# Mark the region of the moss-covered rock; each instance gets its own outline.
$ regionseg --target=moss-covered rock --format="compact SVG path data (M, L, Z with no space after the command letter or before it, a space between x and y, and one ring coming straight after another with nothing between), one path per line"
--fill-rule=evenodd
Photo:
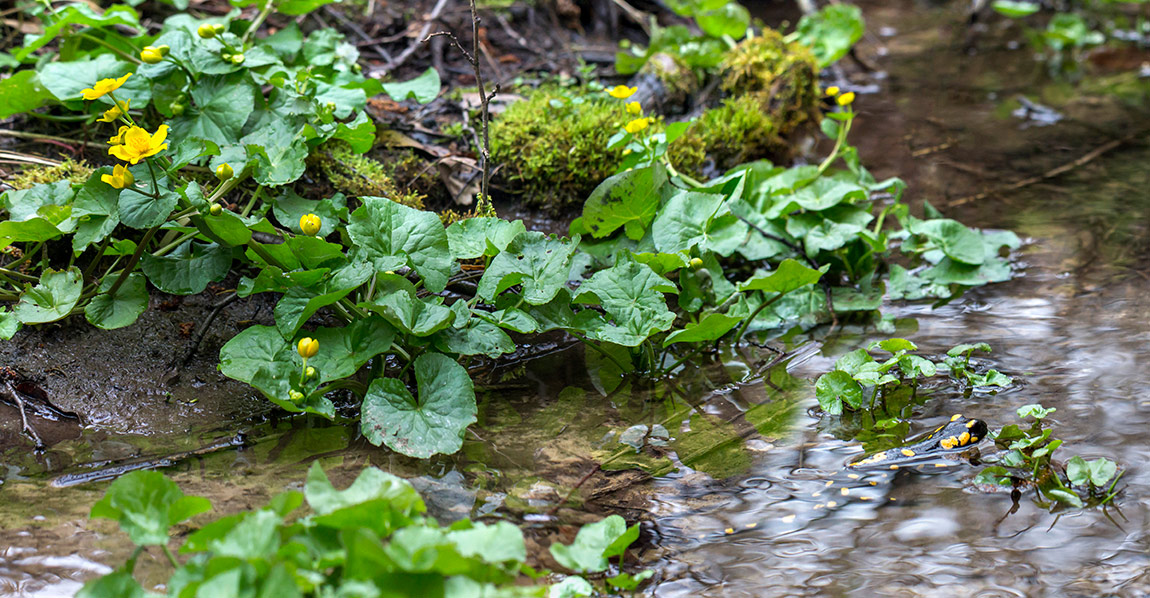
M768 114L762 111L760 101L756 96L749 94L724 99L719 107L705 111L676 142L669 147L668 157L679 170L698 177L718 174L725 170L742 163L766 157L777 159L789 153L788 144L779 133L778 123Z
M758 37L746 39L728 53L721 65L722 79L721 88L730 96L748 95L755 98L775 123L778 135L785 137L806 123L818 121L818 105L820 97L817 62L808 48L796 42L786 43L778 32L766 28Z
M25 169L11 176L6 182L16 189L26 189L42 183L50 183L65 179L77 184L82 184L89 179L94 169L83 161L76 161L68 158L56 166L33 166Z
M540 89L530 94L526 100L513 104L490 124L492 159L499 169L497 177L516 192L523 193L525 204L555 210L581 203L600 182L613 174L621 158L621 150L606 150L609 138L619 130L626 117L623 103L616 100L608 101L596 96L570 96L559 89Z

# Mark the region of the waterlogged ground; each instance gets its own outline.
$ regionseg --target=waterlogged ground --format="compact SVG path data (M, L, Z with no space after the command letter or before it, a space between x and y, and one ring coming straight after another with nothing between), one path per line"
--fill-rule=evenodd
M633 565L655 568L652 596L1150 596L1150 437L1150 370L1142 366L1150 338L1150 175L1145 132L1060 176L1004 194L993 190L1058 167L1150 125L1150 120L1103 90L1144 101L1131 79L1097 74L1079 87L1051 81L1027 52L1006 42L1023 39L1020 31L969 31L961 11L967 3L933 9L920 2L864 3L870 32L859 54L883 70L853 81L863 87L856 141L878 176L904 176L915 200L926 199L952 217L976 226L1012 229L1029 242L1014 258L1026 269L1015 281L972 292L947 306L888 305L894 331L847 325L827 339L821 332L774 343L790 352L784 363L768 370L776 354L755 348L730 353L656 391L617 390L604 397L587 376L580 349L561 345L532 347L537 359L485 373L479 418L459 455L419 463L368 445L351 428L309 419L268 420L261 403L217 375L209 359L196 358L173 380L165 364L187 345L178 324L203 317L208 303L150 315L152 319L128 330L162 332L168 350L123 336L105 347L130 365L84 372L101 354L48 334L5 358L25 372L40 360L59 361L38 378L58 408L94 413L86 422L34 420L51 449L37 456L19 435L14 409L0 415L0 596L69 596L87 579L120 563L132 548L110 522L86 520L110 473L161 464L186 492L211 497L219 514L259 506L279 490L300 487L307 467L318 458L337 484L347 483L369 463L412 479L441 520L488 515L509 518L526 526L530 552L547 568L546 547L555 538L570 541L576 525L614 512L646 523ZM860 450L857 442L837 439L846 423L814 417L811 381L843 353L885 336L909 337L926 353L939 354L959 342L985 341L995 349L986 363L1016 378L1007 391L966 396L938 387L916 412L917 429L929 429L958 412L998 427L1015 421L1015 408L1032 402L1059 409L1048 421L1065 444L1061 456L1110 457L1127 471L1113 509L1050 514L1024 494L1013 514L1010 494L984 494L970 485L976 468L958 463L880 480L840 497L821 491ZM238 302L222 313L216 335L270 316L258 306ZM639 458L618 440L636 441L635 432L667 446ZM163 563L146 556L138 570L147 582L162 582ZM1021 111L1020 95L1057 112ZM207 337L201 353L213 354L224 336Z

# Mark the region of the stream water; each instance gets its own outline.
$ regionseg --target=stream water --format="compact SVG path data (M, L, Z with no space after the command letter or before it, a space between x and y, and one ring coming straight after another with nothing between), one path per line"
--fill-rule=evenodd
M1027 241L1014 257L1021 274L1010 282L976 290L945 306L888 304L895 333L848 325L821 342L788 339L789 362L770 371L770 383L755 380L772 353L731 352L716 367L686 374L673 393L681 400L617 393L606 399L592 389L577 348L540 346L538 359L491 373L496 389L482 397L480 416L460 454L419 463L367 445L351 428L311 421L247 420L238 441L234 424L144 435L114 434L95 430L61 433L46 455L32 456L14 435L0 436L0 462L8 468L0 489L0 596L69 596L87 579L121 563L132 549L109 521L88 521L87 512L106 486L85 477L108 468L172 463L166 470L187 493L209 496L221 514L260 505L284 487L300 487L307 464L319 458L338 485L370 463L414 480L441 519L496 513L526 525L531 554L544 554L548 542L611 511L645 521L642 545L634 558L658 573L646 593L655 596L1150 596L1150 396L1150 370L1142 366L1150 338L1150 150L1136 133L1150 121L1131 107L1146 100L1133 79L1098 74L1078 85L1051 78L1028 50L1006 40L1024 40L1020 31L970 31L960 1L942 5L903 1L862 3L870 31L859 53L881 71L856 75L861 116L853 139L877 177L902 176L912 201L924 200L969 225L1014 231ZM874 485L865 499L815 513L812 496L846 461L861 454L857 442L836 439L836 424L816 416L810 381L848 351L890 335L906 337L936 356L959 342L988 342L995 351L984 361L1017 381L1005 392L964 395L940 387L916 411L916 425L926 430L958 413L985 420L993 429L1016 421L1015 409L1031 402L1058 409L1048 421L1065 444L1058 456L1110 457L1126 470L1120 494L1111 508L1050 513L1025 493L1014 510L1010 493L981 493L970 484L977 469L959 464L923 475L902 475ZM675 439L668 457L631 462L610 450L609 438L635 424L662 422ZM1117 138L1125 142L1056 176L1007 192L993 191L1081 158ZM164 567L152 554L138 567L144 582L161 583ZM607 474L585 477L606 454L616 457ZM1023 110L1020 94L1055 111ZM628 465L669 473L650 478Z
M1031 402L1054 408L1055 437L1065 439L1062 458L1107 456L1126 467L1125 490L1115 508L1051 514L1025 493L1015 513L1009 494L983 494L972 489L973 467L958 467L933 475L908 475L887 486L878 499L825 514L799 529L766 525L792 511L783 509L811 491L810 480L835 471L860 450L821 431L817 418L799 418L793 434L753 465L751 474L733 485L686 491L674 475L658 482L656 517L662 581L651 592L657 596L1125 596L1150 596L1150 472L1143 467L1150 455L1150 371L1145 366L1150 330L1150 275L1146 241L1150 210L1150 154L1141 137L1055 178L972 202L965 198L1057 167L1145 127L1146 119L1110 97L1075 97L1071 85L1051 81L1028 49L997 41L1000 33L967 30L961 3L932 10L911 2L864 3L869 31L881 33L863 43L862 56L874 58L884 71L875 94L862 97L859 137L865 164L874 165L877 176L899 175L909 182L910 193L969 225L1013 230L1028 241L1016 258L1026 271L1012 282L976 290L948 306L890 305L883 312L917 321L917 330L904 334L925 351L940 354L958 342L986 342L993 346L992 364L1016 377L1017 386L996 395L940 394L920 409L924 428L959 412L1001 426L1016 421L1015 409ZM791 371L812 377L829 369L835 356L884 335L847 333ZM1039 102L1058 102L1063 119L1049 126L1016 109L1021 93ZM1128 83L1101 75L1094 85L1111 92ZM720 529L745 530L750 524L760 528L726 538ZM761 387L758 401L771 400L772 389Z

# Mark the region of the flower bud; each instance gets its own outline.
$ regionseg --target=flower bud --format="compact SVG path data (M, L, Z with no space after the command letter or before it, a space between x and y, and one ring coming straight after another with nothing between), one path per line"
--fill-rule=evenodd
M291 402L297 404L303 401L306 395L294 389L289 392L289 397Z
M322 221L317 215L309 213L302 216L299 223L301 231L306 235L313 236L317 234L320 230L322 225Z
M174 103L170 106L173 116L181 116L185 111L187 106L183 103Z
M695 257L690 260L689 266L692 271L695 271L703 267L704 263L701 258Z
M313 357L318 353L319 345L318 340L308 337L304 337L298 342L297 347L298 354L305 359L308 358Z
M170 46L165 44L154 47L159 51L161 55L165 57L169 54L170 50Z
M230 60L233 64L238 65L242 64L245 60L245 56L242 54L236 54L232 55Z
M197 35L203 39L210 39L215 37L218 34L213 25L204 23L200 25L197 29Z
M148 46L141 51L140 58L145 64L155 64L160 62L164 59L162 54L156 47Z
M316 375L316 371L314 367L308 366L305 371L305 380L313 379Z
M209 211L212 216L218 216L222 214L223 209L221 205L217 203L214 203L210 206Z
M841 106L846 106L850 104L854 101L855 97L855 92L847 92L842 94L836 98L836 102Z
M216 167L215 172L217 178L222 181L226 181L234 176L234 169L227 163L222 163Z
M220 24L216 24L212 26L213 28L214 33L218 35L224 33L226 29L224 25Z

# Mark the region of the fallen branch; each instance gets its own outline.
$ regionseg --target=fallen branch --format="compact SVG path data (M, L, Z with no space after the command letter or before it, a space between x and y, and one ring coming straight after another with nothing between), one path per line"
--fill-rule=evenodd
M1145 133L1141 131L1109 142L1072 161L1047 171L1041 174L1023 179L1002 187L963 197L947 203L946 206L953 207L984 199L990 196L1015 191L1042 181L1054 178L1080 167L1090 162L1104 154L1144 134Z
M412 43L402 52L387 64L386 69L391 71L403 64L418 47L422 43L426 41L430 34L432 27L447 4L447 0L438 0L431 11L426 18L423 26L420 32Z

